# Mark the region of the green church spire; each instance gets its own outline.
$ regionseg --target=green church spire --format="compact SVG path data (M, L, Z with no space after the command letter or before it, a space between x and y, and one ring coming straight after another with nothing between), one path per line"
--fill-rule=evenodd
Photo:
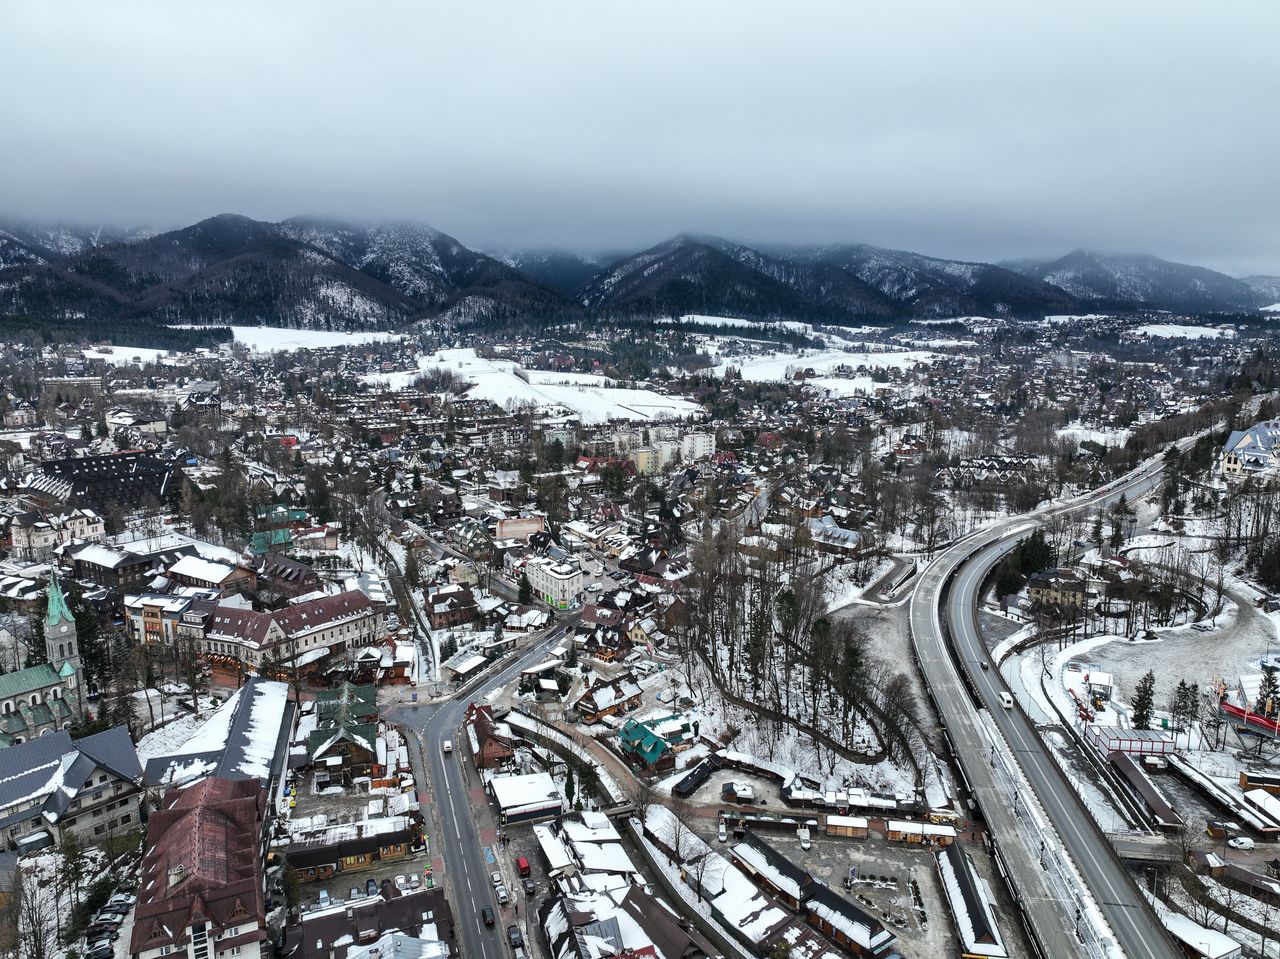
M74 617L68 606L57 576L56 571L51 570L48 592L48 603L46 621L46 627L53 627L64 621L74 623Z

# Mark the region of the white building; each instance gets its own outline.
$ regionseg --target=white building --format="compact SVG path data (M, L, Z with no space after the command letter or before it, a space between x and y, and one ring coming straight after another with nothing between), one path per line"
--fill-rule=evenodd
M569 609L579 605L585 588L585 577L580 567L567 563L559 563L547 558L534 559L526 564L525 570L535 595L554 608L559 609Z
M687 433L681 439L681 457L686 462L692 462L712 456L715 452L716 446L715 433Z

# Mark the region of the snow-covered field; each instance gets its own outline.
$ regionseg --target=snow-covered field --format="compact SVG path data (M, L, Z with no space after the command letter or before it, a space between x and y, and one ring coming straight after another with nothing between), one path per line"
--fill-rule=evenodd
M232 326L232 330L235 340L243 344L253 352L284 352L302 349L320 349L402 339L399 334L365 331L348 332L249 326Z
M1066 324L1077 321L1096 320L1107 319L1109 315L1103 314L1083 314L1079 315L1069 314L1061 314L1057 315L1045 315L1045 321L1050 324L1055 325Z
M788 378L798 370L812 369L819 374L828 374L838 368L845 367L855 371L859 369L896 369L906 371L921 363L928 364L936 359L937 355L927 351L857 352L834 349L817 351L801 351L797 353L778 351L753 356L725 357L723 363L715 369L722 374L728 365L740 369L743 379L753 381L780 381ZM830 385L824 381L821 385Z
M1132 334L1158 338L1201 339L1234 338L1236 334L1234 330L1224 328L1196 326L1177 324L1148 324L1133 329Z
M103 352L97 349L90 349L84 350L84 355L87 360L101 359L113 366L123 366L135 363L142 365L154 362L165 363L176 363L176 356L171 356L167 350L138 347L117 346L112 348L110 353Z
M585 424L598 424L613 420L652 420L701 416L702 408L685 398L661 395L651 390L589 385L585 383L567 385L526 381L516 374L518 367L513 361L479 358L473 348L444 350L417 358L419 370L364 376L364 382L384 384L391 389L404 389L423 373L434 369L449 370L472 385L467 397L490 400L503 408L528 403L541 408L562 407L574 411ZM567 374L544 373L536 376L563 379Z
M739 318L689 314L678 318L682 324L721 326L744 328L775 327L808 334L813 334L813 327L806 323L794 321L761 321Z
M1076 424L1056 430L1056 435L1061 438L1070 438L1077 444L1087 441L1094 442L1106 447L1122 447L1129 439L1131 431L1124 429L1105 430Z

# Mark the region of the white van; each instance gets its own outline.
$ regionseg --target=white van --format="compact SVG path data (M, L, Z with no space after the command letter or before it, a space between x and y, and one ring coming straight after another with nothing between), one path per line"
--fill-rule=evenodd
M1014 701L1010 692L1006 691L1002 691L999 693L1002 706L1006 709L1012 709L1014 705Z
M448 754L453 751L453 744L451 740L444 740L442 744L442 749L443 753Z

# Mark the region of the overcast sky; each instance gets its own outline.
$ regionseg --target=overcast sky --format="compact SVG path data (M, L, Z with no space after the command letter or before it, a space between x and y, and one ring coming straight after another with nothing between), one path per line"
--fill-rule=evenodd
M973 259L1057 255L1075 247L1148 252L1237 272L1280 272L1280 119L1280 3L1082 2L691 2L303 3L112 3L9 0L0 14L0 211L35 218L175 226L226 211L272 220L302 213L424 220L473 246L634 250L682 231L713 232L752 243L863 242Z

